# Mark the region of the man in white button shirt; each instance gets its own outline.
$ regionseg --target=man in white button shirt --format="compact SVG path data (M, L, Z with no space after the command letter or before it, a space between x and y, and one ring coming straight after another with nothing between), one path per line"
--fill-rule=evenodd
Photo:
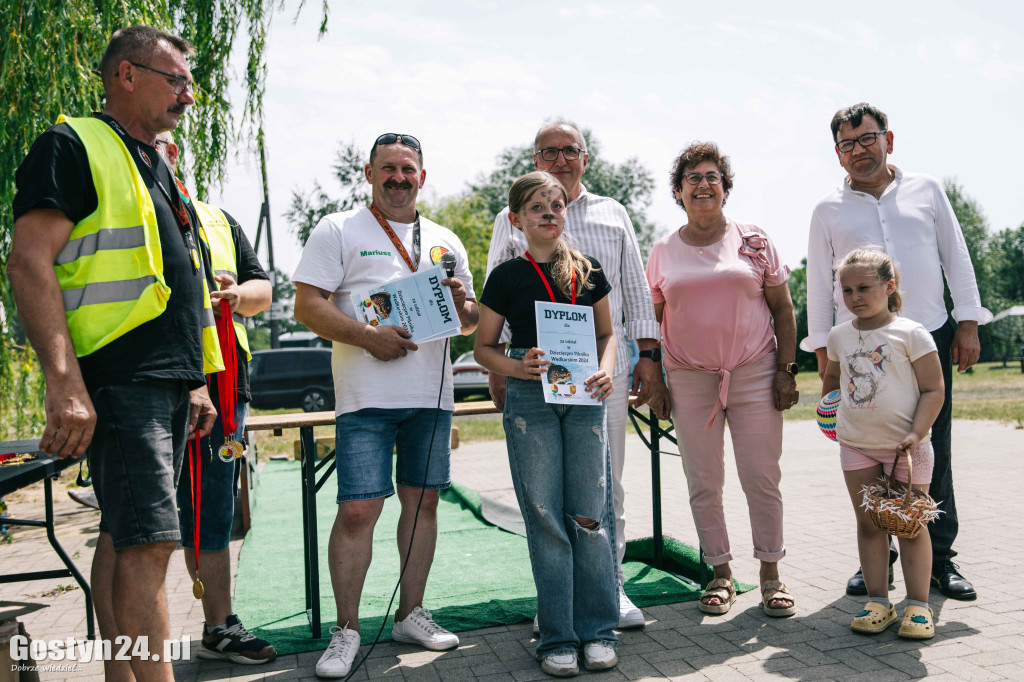
M624 490L621 482L625 452L625 439L628 405L629 364L626 337L635 339L640 349L640 357L633 371L632 392L637 394L637 406L648 404L660 418L668 419L670 399L662 377L660 333L634 229L625 208L613 199L589 193L581 183L589 157L583 135L575 124L558 118L543 125L535 137L533 161L536 169L549 172L565 187L568 197L565 233L574 247L598 260L612 288L610 303L617 341L617 357L613 382L616 390L606 403L613 488L620 609L619 627L639 627L645 624L644 616L621 589L624 578L621 565L625 550ZM506 208L496 216L488 256L487 275L500 263L522 255L526 249L525 239L520 231L513 229ZM491 373L489 377L490 393L499 409L503 409L505 396L505 377ZM501 340L506 343L510 337L507 326Z
M952 364L956 362L961 373L977 362L980 352L978 325L991 321L993 315L982 306L971 259L959 224L940 183L925 174L906 173L886 162L893 149L894 134L888 130L887 115L869 104L861 103L839 110L830 123L839 162L848 174L843 185L820 201L813 212L808 246L807 283L808 337L801 342L801 348L817 355L820 375L827 364L826 341L830 327L853 317L843 304L835 268L851 250L862 247L882 248L893 257L899 270L904 305L902 315L922 324L933 334L943 367L946 401L932 428L931 439L936 457L930 491L945 513L929 525L933 552L932 582L945 596L965 600L976 599L976 591L951 562L958 525L952 478L950 440ZM943 300L943 273L948 283L954 304L952 315L958 324L954 333ZM867 594L859 569L846 585L848 594Z

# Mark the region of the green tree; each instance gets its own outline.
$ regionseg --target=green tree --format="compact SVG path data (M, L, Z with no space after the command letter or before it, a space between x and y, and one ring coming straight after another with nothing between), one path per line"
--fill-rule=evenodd
M1007 229L995 234L989 239L987 252L985 258L994 295L986 303L994 314L1016 305L1024 305L1024 224L1015 229ZM1002 358L1005 364L1007 359L1018 355L1024 344L1024 316L1008 316L983 327L989 334L996 356Z
M259 148L263 142L263 96L266 76L265 45L272 13L284 2L263 0L9 0L0 4L0 107L4 111L0 128L0 395L20 395L18 385L37 373L32 354L16 344L24 341L4 267L10 253L13 224L12 204L15 191L15 173L34 139L55 122L59 114L83 115L103 109L103 90L97 67L111 35L116 29L133 24L147 24L183 36L198 48L191 67L197 104L183 117L176 134L189 154L179 159L179 170L190 176L200 195L222 180L229 149L244 150L252 139ZM246 62L241 72L244 99L238 116L228 95L234 69L228 59L242 32L246 33ZM0 423L12 424L24 417L10 415L0 406ZM41 409L41 391L38 398L22 405L22 409ZM326 31L327 5L324 1L320 34Z
M589 154L588 166L582 180L588 191L615 199L625 207L633 224L642 253L645 260L658 236L657 226L645 216L650 205L655 184L652 173L636 158L631 158L620 164L610 162L601 157L601 143L590 130L583 128L583 133ZM534 150L532 144L505 148L496 158L496 168L488 174L481 175L476 181L470 184L470 191L481 196L492 218L506 207L508 191L515 179L534 170L532 155Z
M990 309L999 310L1004 302L993 282L992 272L990 236L987 221L981 208L975 199L969 196L954 178L946 178L943 183L945 192L961 227L974 269L982 304ZM994 357L1001 341L993 336L993 328L987 325L979 326L979 338L982 348L981 360L989 360ZM944 286L944 298L947 310L953 310L953 302L948 286Z
M808 335L807 308L807 300L806 271L807 259L803 258L800 267L791 272L788 282L796 319L797 331L797 344ZM803 351L798 346L796 361L802 371L817 372L816 354Z
M473 193L466 193L460 196L444 199L434 206L423 206L424 215L435 222L452 230L459 238L466 249L476 297L479 299L483 289L493 217L482 197ZM459 336L451 338L451 358L456 358L463 353L473 349L475 334L467 337Z

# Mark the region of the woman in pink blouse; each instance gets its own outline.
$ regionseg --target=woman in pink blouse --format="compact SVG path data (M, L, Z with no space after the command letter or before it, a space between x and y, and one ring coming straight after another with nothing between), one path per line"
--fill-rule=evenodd
M649 259L647 274L663 336L663 355L673 407L672 414L689 491L690 503L702 550L715 575L698 602L701 612L726 614L736 597L730 566L731 555L722 502L724 479L724 426L728 420L740 481L748 502L755 557L761 561L760 578L763 609L768 616L789 616L795 612L795 601L779 578L778 562L785 555L779 461L782 448L782 412L798 402L795 361L796 323L787 282L789 272L765 232L753 225L739 225L723 215L723 207L734 182L729 162L713 143L693 143L677 157L672 174L673 194L688 216L686 225L655 243Z

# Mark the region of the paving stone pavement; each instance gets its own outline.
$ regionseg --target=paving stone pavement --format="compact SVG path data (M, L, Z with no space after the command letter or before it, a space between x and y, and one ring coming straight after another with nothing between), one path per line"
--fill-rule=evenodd
M993 422L957 421L953 428L954 467L961 520L957 561L980 595L975 602L950 601L933 589L930 600L937 617L937 637L924 643L898 639L894 628L874 637L853 634L847 625L862 602L844 596L844 584L858 564L852 515L838 462L837 446L823 439L813 422L786 422L783 467L787 556L781 564L782 576L798 602L798 613L789 619L769 619L761 612L756 591L740 596L730 613L716 617L702 615L692 602L645 608L646 628L621 632L618 669L598 674L600 679L713 680L897 680L927 677L937 680L1024 680L1024 524L1012 519L1006 499L1024 484L1024 431ZM533 656L534 642L529 622L460 633L461 647L449 652L427 652L396 642L379 645L354 679L423 680L546 680ZM45 603L49 607L21 619L31 635L42 640L85 636L85 617L81 590L60 590L74 581L66 579L0 585L0 599ZM311 679L320 652L287 655L261 667L197 660L193 641L189 660L175 663L174 672L178 680ZM453 452L452 478L481 492L513 500L503 442L465 445ZM630 435L625 476L628 538L645 537L652 533L650 455L636 436ZM59 484L55 489L57 537L87 575L97 535L98 513L73 503ZM728 451L725 503L737 579L756 583L758 564L752 557L747 507ZM678 456L661 454L664 534L692 544L697 544ZM167 587L172 637L199 636L203 619L179 554L172 561ZM6 573L59 567L42 530L21 528L11 545L0 545L0 571ZM27 518L41 518L42 485L8 497L14 514ZM42 680L102 680L100 663L78 664L74 673L42 672ZM901 571L897 567L894 598L904 597ZM232 561L236 562L242 539L231 542Z

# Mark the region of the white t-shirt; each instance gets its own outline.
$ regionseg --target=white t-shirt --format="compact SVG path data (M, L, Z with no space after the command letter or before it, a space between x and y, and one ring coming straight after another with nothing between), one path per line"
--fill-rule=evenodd
M919 386L911 363L936 349L932 336L922 325L907 318L897 317L889 324L874 330L859 331L853 327L853 321L846 321L832 328L827 339L828 359L840 364L840 383L841 401L837 417L837 437L840 442L855 447L874 449L894 449L911 430L920 396ZM930 435L930 430L921 440L926 443Z
M321 219L309 237L292 280L333 292L331 299L336 307L349 317L356 318L350 295L353 290L376 286L411 274L407 264L368 208L327 215ZM437 406L439 387L443 379L441 409L454 410L451 363L446 359L443 377L441 373L445 344L443 339L418 344L418 350L410 352L404 357L385 362L369 356L362 348L338 342L333 343L332 363L336 397L336 415L367 408L433 408ZM421 246L420 271L438 264L442 253L450 251L457 256L455 275L465 285L468 298L476 299L465 247L453 232L421 216ZM409 255L413 258L413 224L389 222Z

